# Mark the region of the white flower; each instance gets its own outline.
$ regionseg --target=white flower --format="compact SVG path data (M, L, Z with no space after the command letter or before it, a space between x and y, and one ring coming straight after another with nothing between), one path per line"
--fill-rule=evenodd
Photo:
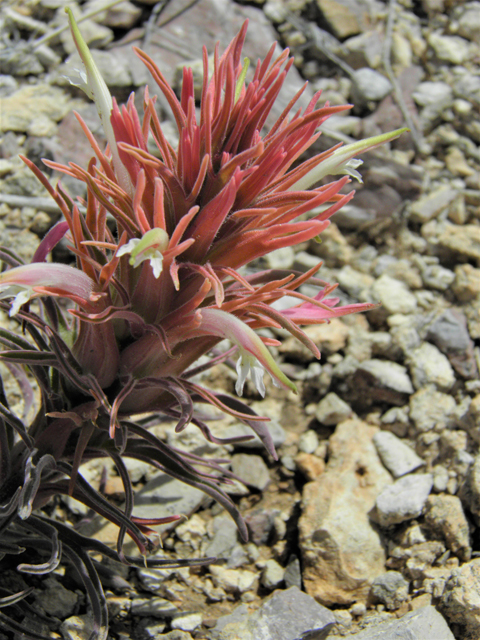
M8 287L0 293L0 299L8 298L15 296L14 300L11 305L9 316L12 317L16 315L20 309L22 305L30 300L34 293L31 287L24 287L17 285L13 285Z
M239 396L243 396L243 390L246 379L250 376L252 381L263 399L266 392L263 380L265 369L256 358L245 350L240 348L240 355L236 367L238 378L235 387L236 391ZM280 386L276 379L272 375L271 377L274 385L278 387Z
M147 231L141 239L134 238L117 250L116 254L117 258L130 253L129 263L135 268L139 266L144 260L149 260L155 278L158 279L163 269L163 256L162 252L167 248L169 239L167 234L162 228L157 228Z

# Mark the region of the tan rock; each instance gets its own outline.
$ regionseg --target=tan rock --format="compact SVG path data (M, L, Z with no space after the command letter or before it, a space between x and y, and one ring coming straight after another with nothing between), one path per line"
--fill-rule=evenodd
M461 501L457 496L441 494L442 495L430 495L427 501L425 519L434 531L438 531L445 538L448 548L462 560L469 560L471 556L471 551L469 535L469 527L463 509Z
M372 440L377 429L359 420L347 420L338 426L330 441L330 456L326 470L319 479L305 485L303 497L303 512L299 522L300 544L303 556L304 570L303 577L306 591L323 604L349 604L353 602L365 602L373 579L385 570L385 552L378 533L371 523L368 514L373 507L378 493L393 480L381 463Z
M355 3L347 0L317 0L317 4L325 19L334 33L336 37L342 39L358 34L361 30L357 13Z
M471 224L461 225L446 224L444 229L438 238L438 245L443 248L466 257L476 259L480 265L480 226Z
M466 302L476 297L480 292L480 270L467 263L455 266L455 274L456 278L452 286L453 291L457 299L462 302Z
M447 620L452 623L459 623L465 628L466 626L464 637L473 639L479 637L480 631L480 558L476 558L455 571L446 586L443 601L444 609Z
M0 131L28 132L31 127L32 121L41 119L45 125L45 118L52 123L52 127L67 114L70 109L70 102L68 97L62 89L45 84L25 85L9 96L0 100Z
M325 470L325 464L324 460L313 454L302 452L295 457L296 466L309 482L318 479Z

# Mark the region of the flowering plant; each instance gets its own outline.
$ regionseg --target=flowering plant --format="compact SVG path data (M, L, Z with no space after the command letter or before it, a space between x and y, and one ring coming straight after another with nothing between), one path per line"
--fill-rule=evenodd
M134 497L124 460L125 456L146 462L215 498L232 514L244 539L248 532L233 502L221 487L232 475L216 461L202 459L168 446L131 417L141 413L161 414L176 422L177 433L193 423L209 441L218 442L193 405L207 402L247 423L276 458L266 421L238 399L204 388L192 376L237 354L237 394L241 396L248 376L264 397L266 371L275 385L297 391L268 350L279 341L258 335L261 328L284 328L305 344L318 359L321 353L299 325L327 323L331 318L371 308L371 303L338 307L339 298L330 297L336 287L314 277L321 264L302 274L273 269L241 275L239 268L274 250L315 238L329 225L329 218L354 195L340 192L351 176L358 177L356 154L399 136L401 130L346 146L340 145L299 164L295 163L320 135L319 126L330 116L349 107L316 106L320 94L315 95L306 109L290 114L305 88L295 95L268 134L261 133L292 62L286 50L275 59L275 44L246 84L247 62L241 62L246 23L222 55L215 49L213 76L208 77L208 55L204 50L204 76L198 120L196 113L192 70L184 69L181 95L178 99L151 58L136 49L168 101L178 128L179 140L177 150L166 140L155 109L155 101L145 89L143 120L138 114L132 96L122 108L112 98L68 9L73 37L85 67L78 80L97 105L109 146L103 152L82 119L76 115L95 153L87 168L44 161L47 165L86 183L86 201L74 202L58 183L55 189L35 165L23 158L57 202L65 218L43 238L30 264L23 264L13 252L3 249L0 257L10 268L0 273L1 305L22 324L32 340L0 329L1 358L15 373L25 391L30 387L22 365L37 379L43 404L28 428L9 408L5 394L0 392L0 529L3 533L0 552L35 546L37 555L48 554L46 560L18 565L19 571L50 572L59 563L62 546L67 557L79 556L80 572L92 602L95 624L92 638L106 638L106 602L88 548L132 564L139 561L123 555L124 535L131 536L143 554L152 547L148 527L165 521L132 517ZM116 552L32 511L57 494L70 494L120 527ZM123 510L112 505L77 473L81 463L96 457L111 457L124 483L126 502ZM47 262L48 254L65 234L75 259L75 265ZM232 346L203 365L193 364L225 338ZM298 305L279 312L272 304L286 296L298 299ZM150 565L193 564L198 560L152 559ZM320 287L313 299L298 291L305 282ZM0 613L0 624L18 631L16 618ZM0 606L13 606L26 592L0 598ZM315 187L323 177L343 173L341 179ZM147 149L149 135L159 149L154 156ZM41 312L31 311L30 300L40 298ZM321 211L308 221L297 219L313 209Z

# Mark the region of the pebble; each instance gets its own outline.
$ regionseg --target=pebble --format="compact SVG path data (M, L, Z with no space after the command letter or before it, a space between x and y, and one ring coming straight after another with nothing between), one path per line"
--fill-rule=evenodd
M352 75L352 98L355 105L364 104L369 101L380 101L392 92L393 87L389 80L381 73L371 68L363 67L365 68L356 69Z
M447 185L443 185L412 203L410 210L410 217L414 222L424 223L439 216L444 211L457 199L459 194L457 190L451 188Z
M300 561L296 555L292 555L289 560L284 572L284 578L285 586L287 589L293 586L299 589L303 588L302 587L302 577Z
M269 470L262 457L254 454L234 454L231 459L231 468L233 473L244 483L260 491L264 491L270 482L270 475Z
M36 594L36 602L45 613L59 618L64 619L71 615L74 611L76 607L78 599L78 595L72 591L67 589L53 577L49 577L42 583L46 590Z
M470 543L469 525L464 512L461 501L457 496L440 494L442 495L430 495L427 501L426 506L425 520L434 531L440 533L445 540L449 549L463 561L470 560L472 550Z
M417 431L422 432L430 431L435 428L439 429L444 428L453 423L453 416L456 406L454 398L450 395L435 390L434 386L428 386L418 391L410 397L410 417L414 424Z
M285 570L276 560L272 559L266 561L265 566L262 571L260 582L266 589L272 590L280 587L284 580Z
M218 587L222 588L228 593L242 594L253 589L257 580L257 573L248 570L236 569L228 569L220 565L210 565L209 570L213 583Z
M480 265L480 227L472 224L460 225L455 225L447 223L437 238L438 246L455 254L474 259Z
M327 426L334 426L347 419L352 415L352 410L348 404L344 401L334 392L330 392L318 403L315 415L318 422Z
M398 313L407 314L414 312L417 306L417 302L415 297L404 283L387 275L381 275L372 286L372 296L382 305L382 309L389 315Z
M414 471L425 464L423 460L406 444L392 433L388 431L380 431L375 434L373 440L382 461L385 466L396 479Z
M410 354L407 359L411 377L415 389L421 389L429 385L434 385L439 391L449 391L455 382L455 375L451 365L447 357L435 346L428 342L423 342L420 346L416 347Z
M151 616L157 618L170 618L174 616L178 613L178 608L168 600L160 597L145 598L137 597L132 600L131 609L132 615L141 616Z
M348 636L349 640L455 640L455 639L442 615L432 606L426 606L411 612L398 619L391 619L371 627L367 627L358 633Z
M380 602L384 604L388 610L397 610L408 597L409 593L409 583L400 572L394 571L389 571L380 575L373 581L371 589L371 595L376 602Z
M409 395L413 393L414 389L406 368L398 363L386 360L372 359L363 362L359 364L352 381L352 392L358 394L358 400L366 399L370 399L375 402L384 402L401 406L405 403Z
M280 640L296 640L300 638L325 638L335 623L334 614L296 587L277 591L269 598L253 613L249 613L246 606L242 605L229 614L218 619L216 625L210 632L213 640Z
M177 629L185 631L193 631L197 628L202 624L203 617L201 613L183 613L176 616L172 619L171 624L172 629Z
M452 64L460 65L470 58L470 47L468 41L459 36L449 36L441 35L441 32L432 32L427 39L429 46L434 50L435 54L440 60L448 62Z
M319 445L319 441L317 433L314 430L310 429L303 433L300 437L298 443L298 447L300 451L309 454L314 453Z
M391 485L384 488L377 498L376 503L376 518L381 526L388 526L410 520L421 515L424 509L425 504L433 486L433 476L430 474L413 474L401 478Z
M72 616L66 619L60 626L60 631L64 640L89 640L93 631L93 617L88 613L87 615L76 616Z
M49 134L56 128L54 124L66 116L71 107L71 103L66 93L57 87L41 83L34 85L24 85L16 91L2 100L2 131L28 132L33 136L32 129L37 122L42 132L35 131L36 134L45 135L44 131L47 123Z
M459 569L455 570L452 576L446 585L442 603L451 622L458 623L465 628L465 637L475 638L479 637L480 631L480 600L479 596L480 588L480 558L476 558L462 565Z
M156 640L159 635L164 630L166 626L165 622L156 620L153 618L144 618L135 626L135 630L136 636L141 640Z

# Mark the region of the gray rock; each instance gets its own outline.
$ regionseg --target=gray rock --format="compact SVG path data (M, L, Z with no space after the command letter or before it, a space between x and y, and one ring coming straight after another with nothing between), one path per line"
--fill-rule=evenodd
M441 35L441 32L433 32L428 37L428 42L439 59L453 64L460 65L470 58L470 46L468 41L459 36L449 36Z
M478 370L474 355L474 344L470 337L467 328L467 321L465 315L460 311L456 309L447 309L434 320L428 328L427 339L432 342L448 357L451 364L457 373L468 379L476 377Z
M161 518L176 514L184 514L188 516L212 500L201 491L160 472L144 485L142 489L136 493L133 515L137 517L148 518ZM174 525L164 525L151 528L160 532L168 531Z
M90 50L99 70L108 87L130 87L134 85L128 58L124 55L121 48L117 48L106 51L97 49ZM76 73L75 69L83 69L79 54L75 51L59 69L59 73L68 77L75 78ZM60 80L59 83L66 84Z
M218 620L216 626L211 632L211 637L217 640L272 640L323 640L334 625L335 619L332 613L309 596L295 587L282 591L277 591L257 610L249 615L245 604L237 608L233 613Z
M52 124L59 121L67 114L71 107L70 100L64 91L56 87L46 84L27 85L21 87L16 91L2 100L2 131L32 132L32 128L41 119Z
M298 446L299 450L305 453L314 453L317 448L319 444L318 434L313 430L309 429L299 437Z
M145 598L137 597L132 600L131 609L132 615L139 616L149 616L157 618L170 618L174 616L179 612L178 608L169 601L163 598L159 597Z
M416 222L424 223L438 216L449 207L451 203L457 199L459 194L458 190L450 188L449 186L444 185L413 202L410 208L410 218Z
M47 614L55 616L59 618L64 619L71 615L74 611L78 600L78 595L72 591L68 590L53 577L49 577L44 581L43 585L47 588L36 596L36 602Z
M478 43L480 40L480 2L471 2L466 5L458 21L458 34L467 39Z
M237 528L233 520L228 515L220 514L213 519L213 522L209 523L208 528L209 533L212 537L211 541L206 545L205 552L206 556L213 556L219 558L227 558L231 555L232 550L238 543L238 539Z
M129 29L133 27L141 15L141 9L133 4L128 0L124 0L119 4L110 8L106 11L97 13L93 18L95 22L99 23L112 28ZM83 13L88 13L92 10L97 10L106 4L103 0L89 0L83 7Z
M262 571L261 579L261 583L266 589L272 590L280 587L284 580L284 576L285 572L284 568L274 559L271 559L266 562L265 566Z
M425 266L421 273L422 279L425 287L441 291L445 291L450 288L455 279L455 275L454 272L437 264L433 264Z
M414 390L410 379L404 366L392 361L375 359L371 359L360 363L353 377L351 384L352 392L358 401L367 403L368 401L386 402L390 404L403 405L409 396Z
M173 569L162 569L138 569L137 574L144 589L151 592L155 593L159 592L164 582L176 571Z
M289 560L284 573L284 579L285 585L287 589L293 586L297 587L298 589L302 589L302 579L300 562L298 558L294 555L292 555Z
M425 464L423 460L406 444L392 433L388 431L380 431L374 435L373 441L383 463L394 477L398 478L414 471Z
M409 590L409 583L400 572L394 571L389 571L375 578L372 584L371 591L371 595L376 602L380 602L384 604L388 610L395 610L399 608L404 601L408 598Z
M408 314L414 312L417 306L417 302L415 297L404 283L387 275L383 275L372 285L372 296L381 303L383 309L388 315L396 313Z
M164 634L156 635L155 640L192 640L192 637L190 633L177 629L176 629Z
M369 101L379 101L386 97L392 90L392 85L388 79L379 72L369 68L365 67L360 69L356 69L352 75L353 89L352 97L355 104L364 104Z
M371 583L378 574L384 571L385 552L377 530L372 525L367 513L374 507L376 496L391 481L391 477L381 463L372 440L376 429L357 419L345 421L338 425L329 442L329 460L325 471L317 480L307 483L303 490L302 514L299 521L299 545L302 552L303 580L306 591L320 602L327 604L350 604L355 601L366 602Z
M433 386L429 386L416 392L410 399L410 416L418 432L430 431L436 427L440 429L449 425L453 425L453 416L456 406L454 398L450 395L435 390Z
M257 573L248 570L236 569L228 569L219 565L210 565L209 569L212 580L216 587L220 587L228 593L241 594L253 589L257 580Z
M139 640L156 640L161 632L165 630L166 624L165 622L157 620L153 618L143 618L135 627L135 637Z
M235 454L232 458L231 467L234 474L239 477L242 482L255 488L262 492L266 488L270 481L270 475L269 470L262 457L254 454Z
M177 629L185 631L193 631L201 625L203 618L201 613L182 613L175 616L172 620L171 625L172 629Z
M412 380L415 388L420 389L428 385L433 385L441 391L447 391L452 387L455 382L455 375L453 370L447 357L441 353L437 347L427 342L424 342L412 351L407 359L408 364Z
M431 82L429 81L420 83L414 92L413 97L416 103L423 107L420 116L420 123L428 130L435 121L441 117L444 112L452 106L454 98L452 88L446 82Z
M411 612L399 619L395 619L384 622L374 626L370 626L358 633L348 636L348 640L455 640L455 639L445 620L439 612L432 606L426 606Z
M329 392L319 403L315 415L316 419L322 424L329 426L333 426L349 418L352 414L352 410L348 404L341 399L338 395L333 392Z
M412 519L421 515L433 485L433 476L430 474L414 474L401 478L394 483L384 488L382 492L378 495L376 502L376 512L375 517L382 526L388 526L406 521Z
M87 615L77 616L73 616L64 620L59 629L64 640L89 640L93 631L93 617L88 613Z
M464 638L478 638L480 633L480 601L479 597L480 587L480 558L476 558L456 569L446 586L443 598L443 604L446 615L451 622L461 624L465 631Z

